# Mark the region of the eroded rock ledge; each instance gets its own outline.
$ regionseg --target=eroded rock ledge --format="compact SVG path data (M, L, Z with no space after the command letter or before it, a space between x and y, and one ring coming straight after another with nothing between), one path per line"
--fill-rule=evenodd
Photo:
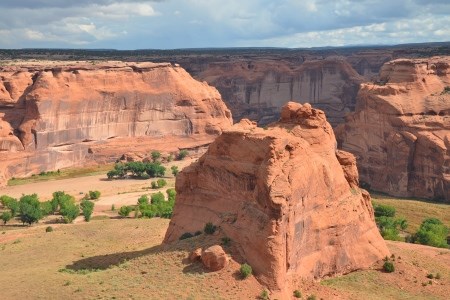
M39 172L81 164L90 157L94 159L102 153L93 153L99 149L96 144L111 144L111 149L116 148L113 141L117 139L141 137L156 138L173 136L182 138L189 137L200 140L204 144L209 138L210 142L224 129L232 125L231 114L226 107L216 89L194 79L181 67L169 64L108 62L100 63L74 62L50 62L43 64L28 62L0 67L0 148L1 154L0 180L13 176L24 176ZM133 145L132 139L129 144L122 143L117 151L128 151Z
M369 194L358 188L358 178L355 159L349 152L337 151L334 133L323 112L306 105L290 102L282 108L280 121L260 129L250 120L243 120L219 136L199 161L186 168L178 175L176 183L177 197L174 213L165 237L165 242L176 241L183 233L201 230L208 221L216 224L238 247L242 256L253 268L258 279L272 290L286 296L292 293L291 284L301 278L321 278L325 276L345 273L367 267L388 254L388 250L375 225Z
M380 71L380 84L363 84L357 98L356 112L348 116L345 124L337 129L337 135L341 148L352 153L357 157L361 180L368 184L373 189L397 196L426 198L450 202L450 58L447 56L428 59L396 60L385 64Z

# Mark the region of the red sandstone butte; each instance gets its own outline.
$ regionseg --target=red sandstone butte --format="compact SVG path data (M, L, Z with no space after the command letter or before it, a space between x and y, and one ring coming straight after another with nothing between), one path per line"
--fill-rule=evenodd
M357 158L360 177L371 189L397 196L426 198L448 202L450 201L450 56L425 59L402 59L389 62L381 68L379 84L367 83L362 85L357 97L356 111L347 117L346 123L338 128L336 134L341 148L354 154Z
M375 224L369 193L359 189L354 157L348 153L337 151L334 133L323 112L308 105L290 102L282 108L280 121L260 129L250 120L243 120L226 131L212 143L207 151L199 160L179 173L176 181L177 199L172 217L164 242L168 243L178 240L183 233L201 230L208 221L220 227L224 234L232 239L244 259L251 265L258 280L276 294L287 298L292 292L293 283L302 278L320 278L366 268L390 253Z
M155 146L155 139L165 139L168 145L176 139L176 148L185 146L193 147L210 143L224 129L230 127L232 123L230 111L226 107L218 91L207 84L193 79L183 68L166 63L140 63L106 62L91 64L84 62L48 62L44 64L26 62L0 67L0 184L10 177L27 176L45 171L100 161L104 162L113 161L123 153L143 151L148 153Z

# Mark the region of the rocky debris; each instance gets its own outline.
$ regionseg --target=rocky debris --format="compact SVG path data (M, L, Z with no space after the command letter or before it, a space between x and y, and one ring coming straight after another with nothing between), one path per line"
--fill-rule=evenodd
M214 245L202 251L201 256L201 260L203 264L208 270L213 271L218 271L224 268L228 265L228 259L227 255L223 249L220 245Z
M16 166L7 170L0 170L7 173L3 177L13 176L18 177L37 171L47 171L54 165L59 168L83 164L88 158L95 159L103 155L100 151L103 144L116 151L107 150L109 155L116 157L135 148L136 138L161 139L173 136L182 139L197 139L201 145L211 141L232 123L230 111L226 107L216 89L194 79L183 69L167 63L139 63L107 62L95 64L67 62L45 66L29 62L11 66L0 66L0 147L5 164L12 158L7 156L13 151L27 151L27 161L22 162L23 169ZM124 138L131 138L128 144L119 142Z
M397 60L385 64L380 73L380 81L375 84L367 83L362 85L358 95L356 112L348 116L345 124L336 129L339 147L354 154L357 159L361 182L366 183L371 189L402 197L418 197L450 202L450 58L446 56L427 59Z
M346 273L371 266L376 261L386 256L389 252L374 222L370 196L357 188L358 177L351 155L344 152L336 152L336 140L332 129L323 112L307 105L291 102L282 107L281 120L264 128L258 128L254 122L243 120L227 130L212 143L206 153L199 160L179 173L176 180L177 200L172 218L164 240L167 244L176 240L185 232L193 232L202 228L209 222L219 226L223 234L233 240L241 257L251 265L258 280L283 297L288 297L292 294L291 280L302 278L318 278Z
M189 254L189 260L190 262L194 262L200 260L200 259L202 255L202 248L198 248L194 250Z

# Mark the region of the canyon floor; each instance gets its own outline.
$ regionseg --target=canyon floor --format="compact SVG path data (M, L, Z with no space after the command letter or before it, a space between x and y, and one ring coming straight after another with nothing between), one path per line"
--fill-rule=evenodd
M116 211L111 211L111 205L115 205L116 209L125 204L135 204L140 195L155 191L148 189L152 180L135 180L107 181L102 169L86 171L90 176L55 180L31 179L23 184L1 188L0 193L15 196L37 192L43 201L53 192L61 189L78 197L90 190L101 190L102 196L96 203L95 215L89 224L78 218L74 224L55 224L54 220L48 219L30 227L23 227L17 223L0 227L0 282L2 299L20 299L24 298L45 299L257 299L264 289L253 277L241 281L238 275L239 263L234 261L226 268L218 272L207 272L200 263L188 263L186 259L190 251L198 247L220 243L221 235L202 235L168 245L160 245L170 220L157 218L149 219L119 218ZM387 245L395 257L395 273L385 273L381 271L382 262L370 269L316 282L306 281L299 283L298 289L305 299L311 295L316 295L317 299L446 299L450 291L450 250L419 245L387 241ZM374 194L374 203L386 203L396 207L398 215L407 219L413 232L424 217L437 217L446 223L450 222L449 205L425 202L411 199L398 199ZM234 257L236 252L232 240L230 245L223 248ZM190 163L193 159L180 162L171 162L181 168ZM167 174L168 187L174 187L174 177ZM441 279L428 279L427 274L440 274ZM48 225L53 226L54 232L45 232Z

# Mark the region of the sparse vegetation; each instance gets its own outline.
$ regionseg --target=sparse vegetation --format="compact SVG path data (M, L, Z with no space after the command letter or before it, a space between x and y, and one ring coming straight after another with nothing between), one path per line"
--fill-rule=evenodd
M179 240L182 240L194 237L194 235L188 232L183 233L180 237Z
M205 224L204 231L207 234L214 234L215 230L216 232L216 226L212 224L214 223L209 222Z
M53 232L53 227L51 226L47 226L45 231L48 232Z
M151 182L151 188L153 189L157 189L162 188L167 185L167 184L166 180L162 179L158 179L156 182L154 181Z
M391 273L395 271L395 268L393 262L392 262L388 260L384 262L383 266L383 270L388 273Z
M179 172L178 167L178 166L173 165L171 168L172 174L176 177Z
M444 86L444 89L441 93L441 95L448 94L450 94L450 86L446 86L445 88Z
M128 217L131 212L133 209L133 207L129 206L121 206L118 212L119 215L123 217Z
M295 290L293 293L293 296L296 298L301 298L302 296L301 292L299 290Z
M313 295L309 295L307 298L307 300L316 300L317 299L316 295L312 294Z
M101 194L101 192L96 190L94 191L89 191L89 199L92 200L96 200L100 198Z
M181 149L177 155L177 160L182 160L190 153L187 150L183 149L182 151Z
M265 288L261 293L259 297L259 299L264 300L268 300L269 298L269 294L267 290Z
M230 238L225 236L226 237L222 237L221 239L222 243L222 245L227 246L229 246L231 242L231 239Z
M242 278L245 279L252 275L252 267L246 263L245 263L240 266L240 273Z
M157 162L161 157L161 153L158 151L155 151L151 152L152 161L155 162Z

